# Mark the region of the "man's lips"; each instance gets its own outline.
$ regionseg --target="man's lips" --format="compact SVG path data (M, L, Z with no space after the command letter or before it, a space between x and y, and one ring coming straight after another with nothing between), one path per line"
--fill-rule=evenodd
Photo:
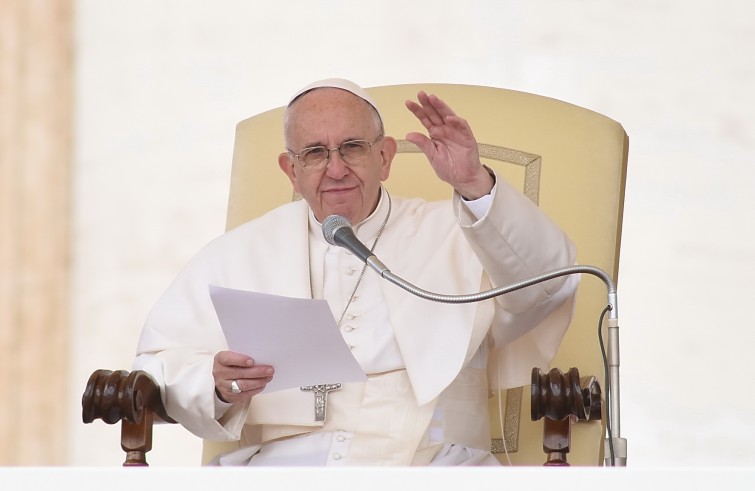
M334 188L321 191L324 193L336 194L344 194L356 189L356 185L351 187L346 187Z

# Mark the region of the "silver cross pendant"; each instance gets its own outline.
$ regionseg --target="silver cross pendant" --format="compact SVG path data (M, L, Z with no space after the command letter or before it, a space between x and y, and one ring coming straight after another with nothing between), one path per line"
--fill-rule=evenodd
M340 382L335 384L327 384L306 386L300 387L300 390L305 391L310 391L314 393L314 399L315 421L318 422L325 422L326 418L326 414L327 396L330 391L341 389L342 385Z

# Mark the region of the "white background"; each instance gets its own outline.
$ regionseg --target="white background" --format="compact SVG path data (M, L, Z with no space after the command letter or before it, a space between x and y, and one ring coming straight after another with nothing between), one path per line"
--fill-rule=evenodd
M598 111L622 123L631 140L618 290L621 316L622 435L628 439L629 466L738 466L755 464L755 408L749 363L754 334L750 307L754 300L747 278L755 271L754 194L755 111L755 8L749 0L536 0L530 1L292 0L279 2L172 0L79 0L77 7L77 60L73 313L69 465L118 465L123 461L117 427L81 423L80 393L94 368L129 368L139 333L148 311L185 261L224 228L235 123L247 117L285 103L291 93L312 80L335 76L350 78L364 86L426 82L445 82L495 86L546 95ZM152 465L192 465L199 462L200 442L178 426L157 428Z

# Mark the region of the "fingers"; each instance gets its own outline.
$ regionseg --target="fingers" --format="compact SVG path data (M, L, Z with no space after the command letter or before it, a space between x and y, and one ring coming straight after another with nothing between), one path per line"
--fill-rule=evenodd
M437 176L452 186L464 197L477 196L483 187L478 181L486 180L483 184L487 185L491 179L480 160L477 142L469 123L464 119L456 115L449 105L437 96L420 91L416 101L408 100L404 103L427 130L426 135L416 132L406 134L406 140L416 145L425 154Z
M254 365L254 361L250 356L230 351L220 351L215 356L215 363L227 367L248 367Z
M275 370L271 365L257 364L249 356L229 351L222 351L215 355L213 366L213 376L217 393L224 401L234 403L244 401L261 392L272 379ZM234 392L233 381L239 390Z
M428 136L432 139L442 140L457 143L463 145L477 145L471 128L466 120L456 115L452 109L442 100L436 96L418 92L418 103L410 100L405 101L406 106L428 131ZM420 139L413 134L408 140L423 148L416 140Z
M420 121L428 130L435 126L444 126L447 122L447 118L456 116L453 110L441 99L434 95L427 95L424 91L420 91L417 95L418 103L410 100L405 101L406 106Z
M245 401L260 393L272 379L272 375L266 375L261 377L253 377L233 379L216 379L215 389L219 396L225 401L231 403L237 403ZM234 380L238 389L234 391Z
M240 391L238 394L245 394L245 397L249 397L261 392L272 379L272 376L264 375L260 377L252 377L233 379L227 382L226 389L225 391L219 388L220 392L229 392L234 395L233 382L235 379L236 385Z
M412 132L406 135L406 140L416 145L427 157L431 162L435 156L435 146L432 140L422 133Z

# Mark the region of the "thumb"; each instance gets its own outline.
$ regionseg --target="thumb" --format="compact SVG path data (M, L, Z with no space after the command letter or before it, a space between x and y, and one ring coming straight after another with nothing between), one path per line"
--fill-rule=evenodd
M406 135L406 140L416 145L427 157L431 162L435 155L436 151L435 146L432 140L424 134L415 132L411 132Z

